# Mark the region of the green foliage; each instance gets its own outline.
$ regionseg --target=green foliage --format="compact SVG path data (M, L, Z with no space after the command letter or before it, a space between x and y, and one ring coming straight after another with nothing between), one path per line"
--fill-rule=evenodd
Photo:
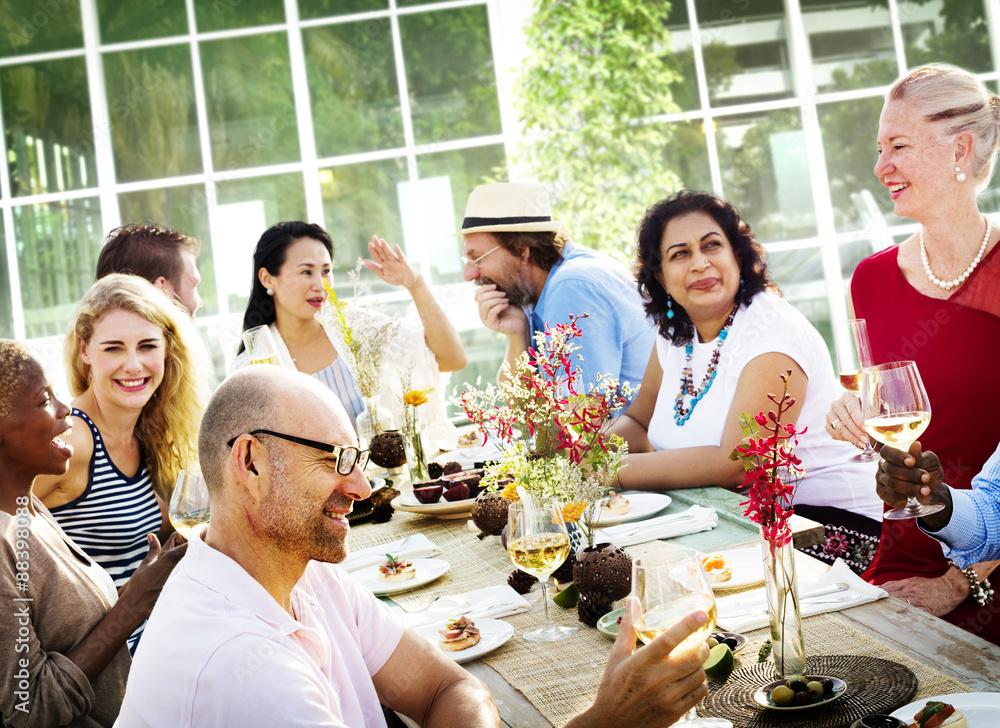
M669 51L666 24L670 4L637 0L552 0L540 3L525 32L531 53L523 68L514 101L524 126L525 145L517 155L526 172L551 190L557 217L568 225L575 240L622 256L632 241L634 227L648 205L678 187L678 177L661 163L664 148L670 143L670 133L662 124L642 122L655 115L677 111L669 86L683 76L666 55Z

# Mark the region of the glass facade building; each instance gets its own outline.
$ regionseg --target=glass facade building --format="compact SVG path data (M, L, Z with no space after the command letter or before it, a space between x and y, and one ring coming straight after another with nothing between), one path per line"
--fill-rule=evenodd
M59 362L56 341L89 284L106 231L122 223L158 220L201 238L204 307L197 317L221 371L234 349L251 280L251 252L262 230L279 220L306 219L325 225L335 239L335 284L342 289L373 232L403 247L442 297L469 349L470 365L452 383L492 377L504 346L481 325L462 271L457 231L469 190L481 183L519 177L510 157L518 143L518 124L511 98L517 63L524 51L520 25L531 13L530 0L0 0L0 197L0 336L36 341L50 362ZM664 126L663 163L675 171L685 186L714 190L734 202L766 245L775 279L789 297L827 336L830 320L846 316L846 283L859 259L913 231L914 223L893 216L887 195L872 174L875 132L885 86L907 67L926 61L954 62L976 72L996 90L1000 52L1000 0L676 0L664 33L664 49L679 75L672 94L680 110L645 122ZM405 292L375 288L390 308L406 306ZM993 188L983 198L987 213L1000 209L1000 194Z

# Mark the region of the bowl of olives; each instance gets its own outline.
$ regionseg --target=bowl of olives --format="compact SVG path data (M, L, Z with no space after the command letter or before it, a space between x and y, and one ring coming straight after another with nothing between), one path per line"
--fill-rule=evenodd
M757 690L753 697L756 703L767 709L776 710L801 710L814 708L831 702L839 697L846 691L847 685L844 681L834 677L818 675L806 675L793 677L768 684Z
M729 632L714 632L708 640L708 644L710 648L718 644L726 643L734 654L744 647L747 642L747 638L741 634Z

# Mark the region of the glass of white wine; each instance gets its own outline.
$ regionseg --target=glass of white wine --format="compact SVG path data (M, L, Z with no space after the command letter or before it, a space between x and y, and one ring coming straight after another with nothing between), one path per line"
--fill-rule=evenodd
M702 611L709 616L704 625L674 648L671 654L684 652L699 647L710 637L716 625L717 611L713 591L705 574L700 554L692 549L671 545L668 549L634 559L632 571L632 596L640 603L641 615L634 624L641 642L648 645L659 635L693 612ZM693 707L684 717L681 724L688 728L733 728L730 721L718 718L698 718Z
M281 365L281 359L276 344L268 326L264 325L244 330L242 336L251 364L270 364Z
M840 383L847 390L860 395L864 379L861 372L874 364L872 357L865 319L850 319L836 322L834 328ZM856 461L872 461L879 457L872 447L869 439L864 450L852 459Z
M508 509L508 524L507 545L509 556L517 568L540 579L542 583L542 596L544 607L545 627L524 633L524 639L533 642L550 642L572 637L580 630L574 626L560 626L553 623L550 619L547 588L550 575L563 564L570 552L570 541L559 502L555 500L535 500L531 502L519 501L513 502Z
M883 444L906 452L912 443L917 440L928 427L931 416L931 406L915 362L911 361L898 361L875 366L865 370L866 385L863 392L863 415L865 428L870 435ZM921 504L911 496L904 507L884 512L884 518L897 520L915 518L932 514L944 508L943 504Z
M184 470L179 473L170 501L168 513L171 523L177 531L186 538L190 539L194 531L203 524L208 524L210 516L209 497L206 484L200 472Z

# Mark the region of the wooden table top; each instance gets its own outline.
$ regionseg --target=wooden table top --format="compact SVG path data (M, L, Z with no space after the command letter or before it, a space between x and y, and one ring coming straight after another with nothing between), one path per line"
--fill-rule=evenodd
M1000 648L900 600L889 598L827 615L911 657L917 661L978 691L995 691L1000 683ZM756 528L742 514L742 496L720 488L696 488L670 491L673 503L662 513L681 512L693 504L715 508L719 516L719 525L711 531L679 537L670 541L700 550L718 550L759 543ZM504 725L513 728L551 728L552 724L534 707L522 693L498 672L479 659L463 665L467 670L481 680L493 694ZM795 543L800 548L820 542L823 537L822 525L796 516ZM797 551L796 556L801 579L826 570L829 566ZM402 716L390 716L390 725L416 726L413 722Z

